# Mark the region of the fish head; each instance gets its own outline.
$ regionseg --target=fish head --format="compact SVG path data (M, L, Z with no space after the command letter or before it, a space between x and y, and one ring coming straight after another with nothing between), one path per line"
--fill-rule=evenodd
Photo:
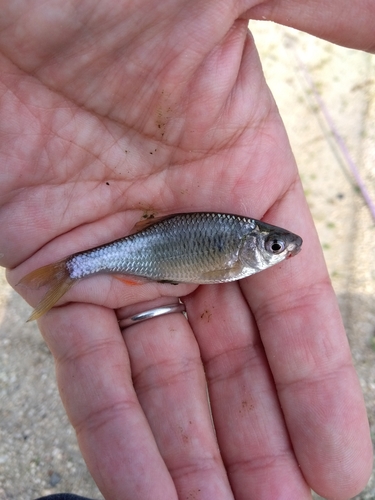
M247 236L245 236L239 257L247 269L254 269L247 274L252 274L268 268L282 261L299 253L302 245L302 238L299 236L284 229L261 222L257 224L256 228Z

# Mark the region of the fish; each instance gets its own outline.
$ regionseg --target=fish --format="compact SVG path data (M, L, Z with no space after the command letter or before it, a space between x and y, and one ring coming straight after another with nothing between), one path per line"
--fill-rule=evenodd
M116 275L128 284L140 284L150 281L175 284L183 283L204 284L224 283L239 280L266 269L296 254L301 250L302 238L294 233L258 220L239 215L213 212L175 213L167 216L140 221L135 227L135 231L129 235L106 244L70 255L63 259L34 270L21 279L19 284L32 288L48 287L47 292L37 305L27 321L31 321L39 318L54 306L57 302L74 284L87 277L102 273L108 273Z

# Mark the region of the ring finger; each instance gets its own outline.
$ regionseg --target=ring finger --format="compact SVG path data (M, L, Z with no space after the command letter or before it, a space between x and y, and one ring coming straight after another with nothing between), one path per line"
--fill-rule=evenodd
M207 395L205 376L198 345L189 324L183 314L167 314L123 329L123 335L129 354L134 387L141 405L152 430L159 450L175 483L179 498L193 498L223 500L232 499L233 497L217 444L211 418ZM170 298L142 304L143 310L173 302ZM127 307L118 312L118 317L122 318L140 312L138 304L136 309Z

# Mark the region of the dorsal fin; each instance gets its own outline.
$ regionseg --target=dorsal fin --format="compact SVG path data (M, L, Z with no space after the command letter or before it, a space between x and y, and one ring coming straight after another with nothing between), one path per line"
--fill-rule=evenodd
M131 234L137 233L145 229L154 225L155 224L172 217L177 214L172 214L174 215L157 216L159 217L152 216L141 220L137 222L134 226L131 231Z

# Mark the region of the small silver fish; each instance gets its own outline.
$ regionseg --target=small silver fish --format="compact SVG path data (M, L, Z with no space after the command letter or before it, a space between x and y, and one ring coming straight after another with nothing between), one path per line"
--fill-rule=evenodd
M75 283L84 278L99 273L110 273L123 276L126 283L133 284L148 281L177 284L183 283L207 284L228 282L241 279L274 265L289 257L297 254L301 250L302 238L284 229L253 219L237 215L202 212L170 215L166 217L150 219L137 224L138 232L105 245L71 255L60 261L40 268L30 273L21 280L20 284L35 288L48 285L49 289L27 321L37 319L50 309Z

